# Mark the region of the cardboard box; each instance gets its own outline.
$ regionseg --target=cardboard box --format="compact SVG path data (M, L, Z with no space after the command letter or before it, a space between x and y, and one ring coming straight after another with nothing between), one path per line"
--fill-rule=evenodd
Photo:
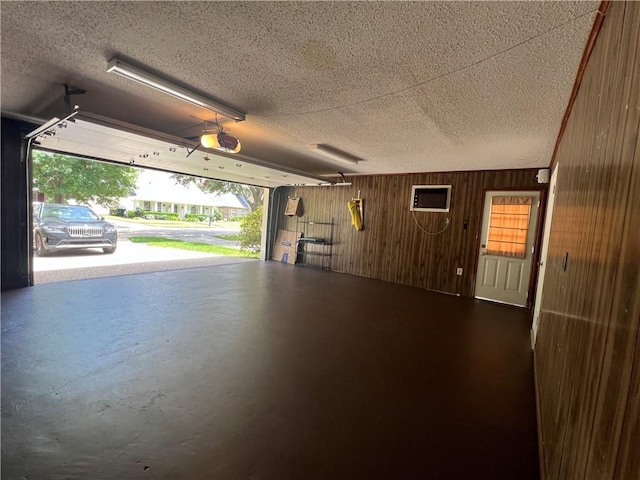
M272 259L278 261L285 263L294 264L296 263L298 245L298 241L301 237L301 233L284 230L278 230L278 232L272 253Z
M295 198L289 197L287 203L285 210L285 215L290 216L295 216L299 215L300 205L300 201L301 199L299 197Z

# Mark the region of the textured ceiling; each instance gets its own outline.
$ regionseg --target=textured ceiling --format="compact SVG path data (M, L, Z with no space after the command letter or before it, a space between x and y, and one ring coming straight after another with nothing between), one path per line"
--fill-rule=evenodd
M153 71L247 113L246 122L224 124L231 133L242 139L242 154L315 174L420 172L539 167L548 166L581 57L600 2L73 2L1 2L1 111L46 118L63 115L60 97L65 83L88 90L86 95L72 97L82 109L176 136L196 137L213 114L105 71L108 60L115 56ZM344 167L306 149L309 144L327 144L363 159L357 166Z

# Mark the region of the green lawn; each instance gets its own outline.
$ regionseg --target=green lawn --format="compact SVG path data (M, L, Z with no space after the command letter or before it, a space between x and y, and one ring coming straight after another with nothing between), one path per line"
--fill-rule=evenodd
M229 256L249 258L259 258L259 254L244 251L234 248L197 242L189 242L161 237L137 236L129 237L129 240L134 243L144 243L153 246L168 248L172 248Z

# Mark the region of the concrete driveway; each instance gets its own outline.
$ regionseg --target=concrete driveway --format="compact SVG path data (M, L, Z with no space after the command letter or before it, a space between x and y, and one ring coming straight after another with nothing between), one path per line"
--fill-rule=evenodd
M94 249L58 252L48 257L39 257L34 255L34 284L81 279L179 269L200 267L257 260L237 257L232 257L160 247L154 247L143 244L135 244L120 237L117 250L112 254L105 254L99 249Z

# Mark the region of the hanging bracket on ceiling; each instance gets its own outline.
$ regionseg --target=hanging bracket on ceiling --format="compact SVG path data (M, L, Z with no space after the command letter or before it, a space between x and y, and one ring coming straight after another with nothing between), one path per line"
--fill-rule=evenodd
M65 111L66 115L69 115L79 108L75 104L72 110L71 103L71 95L82 95L86 93L86 90L68 86L70 85L64 84L65 93L64 98Z

